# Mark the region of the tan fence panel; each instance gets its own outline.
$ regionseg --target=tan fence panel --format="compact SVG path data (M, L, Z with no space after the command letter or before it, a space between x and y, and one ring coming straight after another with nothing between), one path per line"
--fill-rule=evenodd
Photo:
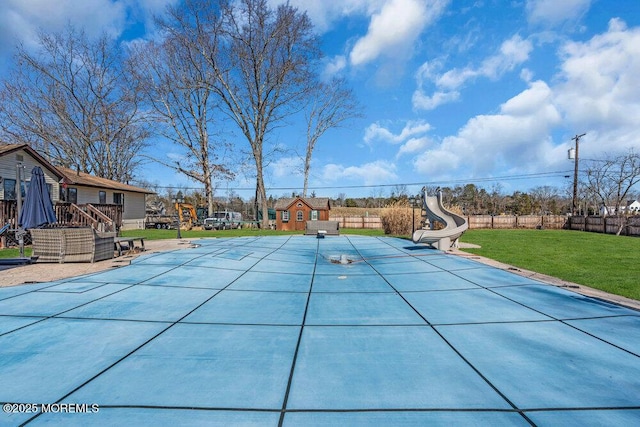
M344 223L344 228L363 228L363 217L351 216L345 216L343 221Z
M634 216L629 218L628 219L627 230L627 234L631 236L640 236L640 216Z
M506 216L493 216L493 229L508 229L517 227L517 222L515 216L510 216L504 215Z
M542 226L542 216L526 215L521 216L516 216L516 223L518 228L533 229L538 228Z
M573 216L569 217L569 228L572 230L585 230L585 226L586 220L584 216Z
M606 217L605 220L605 224L604 229L607 234L617 234L620 229L622 223L622 229L621 234L626 234L626 217Z
M490 215L474 215L468 217L468 221L469 229L488 229L493 228L493 217Z
M640 236L640 216L624 217L612 217L590 216L586 217L582 216L574 216L569 218L569 229L574 230L613 234L617 234L621 224L623 224L621 235Z
M553 229L562 229L566 227L567 221L567 217L559 215L547 215L542 217L542 224L544 228Z
M380 217L376 216L330 216L330 220L339 222L341 228L349 228L360 229L364 228L371 229L382 229L382 223Z
M603 233L605 230L605 218L598 216L587 216L586 219L586 224L584 228L585 231Z
M371 217L364 217L363 220L363 228L370 229L382 229L382 222L380 217L375 217L369 216Z

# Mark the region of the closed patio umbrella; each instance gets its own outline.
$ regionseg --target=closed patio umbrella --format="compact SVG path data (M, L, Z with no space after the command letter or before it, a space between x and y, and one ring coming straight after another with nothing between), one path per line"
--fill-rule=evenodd
M45 225L54 223L57 221L49 191L47 187L43 171L38 165L32 169L30 184L18 220L18 224L21 230L26 230L32 228L37 228ZM21 257L23 253L23 242L20 238L21 248Z
M39 166L35 166L31 173L31 179L28 191L19 216L18 225L24 229L36 228L45 225L53 223L57 221L50 194L47 187L43 171Z

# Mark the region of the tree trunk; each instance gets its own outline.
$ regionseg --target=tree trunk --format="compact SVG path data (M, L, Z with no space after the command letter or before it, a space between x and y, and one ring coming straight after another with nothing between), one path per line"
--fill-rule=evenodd
M307 196L308 184L308 178L310 170L310 166L312 154L312 151L313 147L312 146L307 148L304 167L304 181L303 188L302 197L306 197Z
M620 223L617 233L616 231L616 236L620 236L621 233L627 221L627 218L623 216L620 217Z

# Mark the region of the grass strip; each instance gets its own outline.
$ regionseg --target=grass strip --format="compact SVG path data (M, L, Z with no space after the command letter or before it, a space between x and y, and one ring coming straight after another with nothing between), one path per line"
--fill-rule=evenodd
M586 232L563 230L468 230L462 237L460 241L480 245L480 249L462 249L465 251L518 267L555 277L640 301L640 239L636 237L619 236Z

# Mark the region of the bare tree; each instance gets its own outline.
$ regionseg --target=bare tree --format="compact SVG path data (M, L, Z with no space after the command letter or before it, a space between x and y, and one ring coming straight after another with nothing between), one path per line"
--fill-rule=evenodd
M371 207L383 207L385 203L386 193L385 188L383 187L373 187L371 190L371 197L375 205Z
M229 145L214 137L214 119L219 111L216 102L216 97L212 90L214 77L202 52L203 49L215 48L215 39L218 35L216 17L206 22L207 30L194 28L200 16L210 16L209 4L205 2L194 2L188 1L177 7L167 8L167 19L158 19L157 23L164 32L165 37L162 41L145 43L134 46L130 64L131 72L140 82L147 104L151 106L151 117L159 134L171 141L186 154L180 159L170 161L155 155L152 160L171 168L203 185L209 215L213 215L215 208L214 197L215 189L214 178L232 178L232 172L220 159L219 153L226 151Z
M148 133L138 108L139 102L138 86L129 79L122 65L121 51L113 40L104 35L98 39L90 40L85 33L70 26L64 32L53 34L39 33L39 51L33 55L23 45L17 46L16 65L0 90L0 129L4 139L28 144L40 151L55 164L74 168L105 178L126 182L132 179L141 158L137 155L144 146Z
M271 130L285 118L299 111L314 79L313 64L320 56L319 43L313 32L312 24L307 16L288 4L282 4L275 9L269 8L267 0L244 0L234 1L220 0L218 8L221 17L220 35L206 53L211 69L215 74L213 88L219 97L224 113L235 122L250 146L256 169L256 204L265 213L269 210L263 174L264 162L264 145ZM264 214L262 224L264 228L268 227L268 215ZM200 31L209 31L204 25L198 25Z
M308 186L308 181L311 165L312 155L316 145L321 136L328 130L332 128L338 127L348 120L354 118L362 116L359 105L355 100L352 91L346 88L344 79L333 78L329 83L320 82L315 89L308 109L305 114L307 126L307 137L306 151L304 165L304 172L303 197L306 197Z
M403 199L408 199L408 195L407 186L406 184L398 184L394 185L391 191L391 198L396 200Z
M606 207L613 206L617 215L621 211L620 207L626 203L627 199L632 193L634 187L640 180L640 155L631 150L627 154L611 157L601 161L591 161L586 168L585 180L584 185L589 193L596 197L599 203Z
M546 185L544 186L540 186L533 188L530 192L534 207L538 209L540 214L546 214L554 210L553 206L558 197L558 189L551 186Z

